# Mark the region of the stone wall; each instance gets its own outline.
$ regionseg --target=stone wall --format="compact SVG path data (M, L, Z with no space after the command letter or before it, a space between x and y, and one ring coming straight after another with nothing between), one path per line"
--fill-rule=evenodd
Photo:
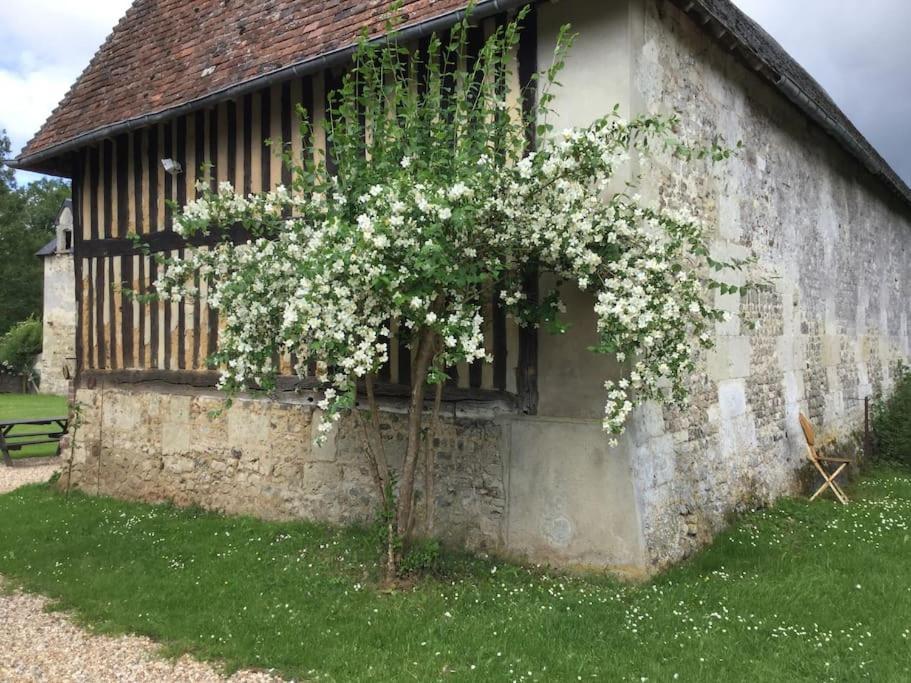
M320 413L305 397L285 400L240 399L218 415L224 399L218 395L158 386L138 388L79 389L76 398L82 407L83 423L76 436L73 482L87 492L148 501L171 501L180 505L195 505L231 514L247 514L269 519L308 519L340 524L364 524L373 518L379 503L363 454L363 442L353 420L347 419L324 446L312 445ZM451 417L441 420L435 450L435 530L448 542L478 550L500 548L503 544L505 497L501 428L489 420ZM381 428L392 467L400 462L405 442L403 416L383 411ZM423 500L423 488L419 482L419 496Z
M647 406L635 417L631 433L633 464L648 558L655 568L677 560L710 539L735 512L796 491L799 469L806 465L803 439L797 423L798 410L807 414L825 438L850 448L853 432L862 428L864 396L888 391L895 360L909 357L908 316L911 311L911 211L767 83L723 51L690 19L664 0L633 1L634 24L642 39L632 48L632 111L680 112L683 132L706 140L719 133L730 143L741 140L745 149L736 158L715 167L687 171L670 165L644 169L646 193L691 201L715 232L713 251L724 256L758 255L759 263L752 275L774 277L771 292L718 296L718 303L733 314L731 322L718 325L718 348L706 354L692 382L693 406L684 412ZM759 328L751 331L744 321L758 321Z
M71 372L75 372L75 330L74 277L73 260L71 254L63 253L44 257L44 296L42 352L36 365L40 378L39 391L43 393L67 396L69 383L64 374L63 367L68 366Z
M57 252L43 257L43 333L42 352L36 365L40 378L39 392L67 396L69 389L69 382L65 376L63 368L68 365L70 373L75 373L75 336L76 332L75 281L73 258L71 251L65 250L64 231L72 229L72 210L66 205L60 212L56 228L58 247Z

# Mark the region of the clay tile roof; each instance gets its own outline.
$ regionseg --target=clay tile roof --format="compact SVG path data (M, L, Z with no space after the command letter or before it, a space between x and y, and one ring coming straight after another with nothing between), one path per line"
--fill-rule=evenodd
M382 32L390 13L390 0L136 0L66 95L16 161L15 167L48 172L61 172L53 160L96 134L115 134L123 125L160 115L167 115L182 106L200 106L241 87L252 87L270 74L287 73L298 67L316 71L318 58L350 48L364 27L374 36ZM670 0L695 18L705 31L773 85L884 184L911 206L911 190L853 125L822 88L770 35L728 0ZM468 0L401 0L402 30L422 25L438 28L455 21L455 14L465 9ZM505 10L534 0L476 0L474 12L478 17Z
M226 88L355 43L364 26L372 33L381 32L389 15L390 0L135 0L38 133L27 144L20 155L22 161L87 133L152 113L164 111L218 92ZM403 0L400 11L406 27L466 7L466 0Z

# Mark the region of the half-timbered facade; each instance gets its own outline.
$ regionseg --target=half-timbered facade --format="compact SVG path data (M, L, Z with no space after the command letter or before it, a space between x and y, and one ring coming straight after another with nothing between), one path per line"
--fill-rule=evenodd
M564 336L517 329L491 300L485 315L485 338L495 362L453 368L435 448L435 530L453 543L554 563L608 567L638 575L685 556L723 526L729 512L796 491L804 452L797 414L803 410L836 447L862 424L862 397L888 392L896 360L908 359L911 287L911 192L814 80L729 0L565 0L535 3L508 77L526 84L536 69L549 65L560 27L569 22L577 34L553 105L555 126L584 126L619 105L620 114L678 111L686 133L743 141L744 151L723 166L680 177L662 163L627 171L642 174L642 194L659 203L665 191L684 197L713 228L713 250L726 257L757 255L759 272L776 283L769 292L720 295L715 303L733 316L716 327L716 348L698 359L688 411L646 404L635 412L619 445L612 448L601 428L604 379L619 377L625 369L587 350L596 341L591 295L568 287L562 292L571 326ZM153 252L179 253L186 245L171 229L170 201L180 205L195 195L197 183L229 182L245 192L257 192L290 181L277 150L299 157L307 147L292 113L299 104L312 114L313 147L331 159L324 127L327 94L338 83L361 28L377 36L384 28L389 2L264 0L252 2L136 0L66 97L15 162L18 167L72 177L78 325L76 391L85 418L77 440L74 482L92 492L200 505L230 512L348 522L369 518L376 504L358 432L344 419L324 446L311 445L320 416L307 380L298 381L287 357L277 396L244 398L217 416L216 370L205 363L218 341L219 313L200 301L141 303L126 291L148 292L157 275L154 258L135 248L131 235L138 234ZM410 350L393 340L382 380L383 433L393 462L404 440L399 397L409 380ZM401 38L419 48L432 32L444 32L461 17L467 3L459 0L403 0ZM519 0L477 0L473 16L475 44L523 3ZM163 160L179 163L181 173L167 173ZM756 330L740 323L743 317L759 321Z
M229 182L245 195L291 185L291 169L281 158L286 151L298 162L305 148L332 162L324 123L329 92L340 86L343 66L281 80L235 97L93 142L74 151L72 175L75 216L79 321L77 337L79 375L82 382L103 380L122 382L158 380L214 387L219 373L206 362L217 346L218 312L206 305L206 282L200 282L201 297L193 301L142 303L130 293L152 293L157 275L156 253L181 254L186 242L172 231L172 205L180 206L201 193L200 182L214 190L218 183ZM485 310L485 340L494 363L477 362L453 368L446 397L515 400L520 382L519 359L524 357L526 370L534 366L527 339L521 339L518 327L508 322L497 297L491 297ZM397 393L410 382L411 351L393 338L389 351L389 362L379 375L380 391ZM471 43L477 47L506 17L502 14L482 19L473 30ZM282 387L289 388L308 386L308 381L299 382L290 357L281 359ZM303 107L312 119L312 140L302 140L297 109ZM520 68L517 53L515 66L507 76L516 80L514 90L518 93L520 76L527 79L534 68ZM163 160L175 161L180 172L166 172ZM426 40L414 42L414 50L426 49ZM533 405L534 396L527 392L524 405ZM534 41L534 31L529 30L523 40ZM527 60L537 56L525 49Z

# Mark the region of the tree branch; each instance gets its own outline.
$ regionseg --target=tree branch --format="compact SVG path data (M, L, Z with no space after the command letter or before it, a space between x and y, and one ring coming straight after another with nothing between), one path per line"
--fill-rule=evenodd
M375 458L371 444L366 424L361 417L358 408L355 406L351 408L356 424L361 428L364 442L364 452L370 471L371 475L382 502L386 503L386 488Z
M378 447L375 456L379 475L383 485L384 489L390 482L389 470L380 425L378 406L376 400L374 383L375 379L374 373L368 373L365 382L372 423L378 444Z
M432 329L425 329L421 336L414 369L408 420L407 446L400 484L396 520L396 525L400 536L407 536L414 495L414 483L421 442L420 433L427 373L434 355L435 347L434 341L435 333Z

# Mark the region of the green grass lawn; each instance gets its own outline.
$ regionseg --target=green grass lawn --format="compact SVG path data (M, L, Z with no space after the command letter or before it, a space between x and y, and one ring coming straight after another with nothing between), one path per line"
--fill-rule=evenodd
M24 418L39 418L65 416L67 412L67 398L59 396L38 394L0 394L0 421ZM53 456L56 452L56 444L41 444L25 447L20 450L11 452L11 458ZM12 434L27 434L46 429L42 426L38 427L20 426L13 430Z
M625 585L600 576L568 576L486 560L448 557L443 575L398 593L384 593L376 587L375 549L368 532L298 523L279 524L73 494L68 501L45 486L30 486L0 497L0 572L30 590L46 594L99 631L143 633L164 643L169 654L184 651L225 662L228 667L266 667L303 680L364 681L674 681L909 681L911 671L911 471L882 468L853 488L851 506L785 500L770 510L748 514L706 551L646 585Z

